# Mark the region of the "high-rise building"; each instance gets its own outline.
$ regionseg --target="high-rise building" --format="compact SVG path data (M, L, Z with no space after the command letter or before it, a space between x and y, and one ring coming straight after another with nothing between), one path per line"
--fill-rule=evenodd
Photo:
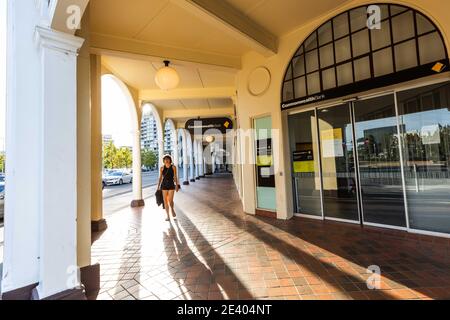
M152 150L158 153L158 138L156 122L154 116L151 114L144 114L141 125L141 149Z
M112 135L108 134L106 134L102 136L103 140L103 145L107 144L111 142L114 143L114 141L112 137Z
M166 124L164 130L164 150L165 154L173 154L173 146L174 142L172 138L171 126L166 122Z

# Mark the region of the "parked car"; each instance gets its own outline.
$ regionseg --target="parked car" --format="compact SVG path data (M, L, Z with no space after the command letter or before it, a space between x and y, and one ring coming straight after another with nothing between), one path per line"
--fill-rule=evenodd
M4 216L4 208L5 190L5 185L4 178L2 182L0 182L0 220L3 220Z
M125 171L112 171L108 173L104 177L103 181L105 186L114 185L121 185L127 183L132 183L132 174L129 173Z

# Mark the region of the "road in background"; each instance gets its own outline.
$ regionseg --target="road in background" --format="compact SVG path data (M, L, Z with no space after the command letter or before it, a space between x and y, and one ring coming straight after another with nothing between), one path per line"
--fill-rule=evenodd
M128 184L120 186L110 186L106 187L103 191L103 213L105 217L109 216L122 210L129 207L133 198L132 188L132 184ZM143 173L142 177L143 191L143 199L153 196L156 190L156 185L158 181L158 172L156 171L147 173Z
M106 199L131 192L132 192L132 184L126 184L122 185L118 185L108 186L103 190L103 199L106 200ZM156 184L158 179L158 173L157 171L153 171L151 172L147 172L142 174L142 182L143 188L148 188L146 187L152 186Z

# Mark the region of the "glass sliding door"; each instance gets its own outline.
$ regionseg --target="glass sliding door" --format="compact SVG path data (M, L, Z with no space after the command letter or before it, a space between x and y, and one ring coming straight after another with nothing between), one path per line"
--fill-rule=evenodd
M444 233L450 233L450 83L446 83L420 88L398 93L397 95L402 135L407 199L408 206L409 224L411 229L421 230Z
M406 227L406 218L403 185L399 141L398 125L395 107L395 98L393 94L380 97L359 101L353 103L354 109L355 135L357 148L362 214L365 223L388 225L398 227Z
M327 108L318 108L289 116L290 141L293 170L294 200L297 213L371 225L377 225L412 230L450 234L450 82L438 84L351 102Z
M352 121L350 103L337 106L318 110L319 132L321 151L322 174L323 186L323 208L325 217L346 220L359 221L358 194L354 150Z
M322 216L321 191L320 163L319 156L319 151L317 135L317 123L316 112L313 110L289 116L291 152L293 167L293 174L294 196L296 209L296 213L315 216Z

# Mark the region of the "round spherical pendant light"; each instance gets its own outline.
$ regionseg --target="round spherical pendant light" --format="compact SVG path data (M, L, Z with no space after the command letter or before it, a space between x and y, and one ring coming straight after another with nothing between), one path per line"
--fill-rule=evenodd
M170 62L170 61L165 60L167 61L164 61L165 66L158 70L155 76L155 81L158 87L163 90L170 90L174 89L179 85L180 79L180 78L176 70L170 67L169 68Z

